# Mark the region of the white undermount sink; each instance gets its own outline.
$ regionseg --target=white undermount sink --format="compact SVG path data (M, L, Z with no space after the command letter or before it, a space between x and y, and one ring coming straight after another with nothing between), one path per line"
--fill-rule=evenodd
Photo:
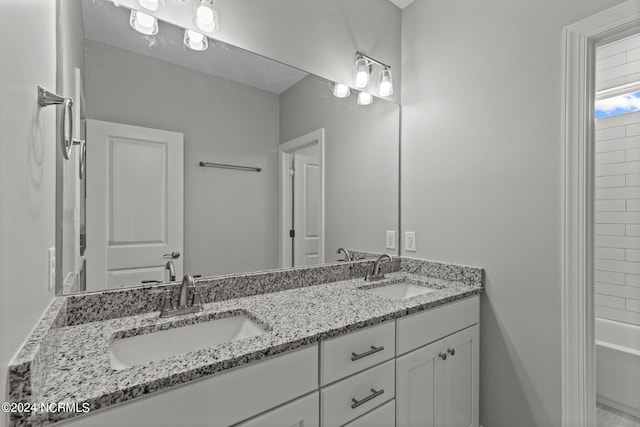
M110 345L110 356L112 368L116 370L125 369L134 366L144 365L150 362L165 359L169 357L216 346L222 344L264 334L266 329L244 315L236 315L236 316L210 320L185 326L114 340Z
M410 298L432 292L437 290L424 286L404 281L406 282L397 283L362 289L368 292L386 298L398 300Z

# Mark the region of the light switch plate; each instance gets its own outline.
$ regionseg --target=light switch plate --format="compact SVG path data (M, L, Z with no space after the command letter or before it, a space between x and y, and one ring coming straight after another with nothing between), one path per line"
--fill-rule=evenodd
M405 251L409 251L414 252L416 251L416 233L407 231L406 233L405 231Z
M396 231L394 230L387 230L386 233L386 249L396 250Z

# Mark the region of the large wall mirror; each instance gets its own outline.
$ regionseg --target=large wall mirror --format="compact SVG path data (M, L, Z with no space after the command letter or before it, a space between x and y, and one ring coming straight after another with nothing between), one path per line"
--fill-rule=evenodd
M342 256L335 253L339 247L396 254L398 249L387 249L386 232L398 230L399 105L376 97L371 105L358 105L355 92L345 98L334 97L330 81L210 38L206 51L194 51L183 44L184 29L159 21L160 32L148 37L130 28L130 10L103 0L62 1L60 20L67 31L59 32L59 85L76 100L77 134L86 139L86 152L75 148L70 161L58 160L58 261L57 294L102 290L170 280L172 272L180 280L182 273L209 276L336 262ZM81 162L85 165L83 177L77 172Z

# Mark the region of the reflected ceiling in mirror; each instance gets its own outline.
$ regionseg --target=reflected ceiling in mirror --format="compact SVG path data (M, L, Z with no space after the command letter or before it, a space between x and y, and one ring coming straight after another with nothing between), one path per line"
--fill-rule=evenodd
M183 45L183 29L161 21L156 36L144 36L129 27L129 11L102 0L82 0L82 30L64 32L62 65L64 76L72 66L81 69L87 145L86 179L80 182L70 170L73 162L63 165L63 213L79 211L80 215L63 214L62 285L57 293L110 289L169 279L173 272L179 280L183 273L211 276L337 261L337 247L396 254L398 249L386 249L386 230L398 230L399 105L376 98L372 105L358 106L356 91L344 99L332 96L332 82L210 38L207 51L196 52ZM200 167L202 162L252 167L261 171ZM86 252L80 253L80 242L86 241Z

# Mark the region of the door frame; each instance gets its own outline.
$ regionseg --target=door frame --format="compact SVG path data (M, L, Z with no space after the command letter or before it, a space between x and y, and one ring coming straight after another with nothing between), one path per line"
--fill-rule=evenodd
M569 427L577 425L591 427L596 425L595 354L595 317L593 272L594 264L593 248L594 238L594 153L595 51L596 45L616 40L632 33L640 24L640 0L631 0L566 27L563 32L563 52L562 189L561 260L562 378L562 426Z
M291 198L292 188L292 177L290 173L291 161L293 153L303 147L317 143L319 158L319 192L320 196L319 207L319 235L320 239L319 246L319 264L324 263L325 253L325 129L321 128L284 143L278 145L278 170L279 184L278 188L279 204L279 262L280 268L290 267L292 254L289 232L292 221L292 202Z

